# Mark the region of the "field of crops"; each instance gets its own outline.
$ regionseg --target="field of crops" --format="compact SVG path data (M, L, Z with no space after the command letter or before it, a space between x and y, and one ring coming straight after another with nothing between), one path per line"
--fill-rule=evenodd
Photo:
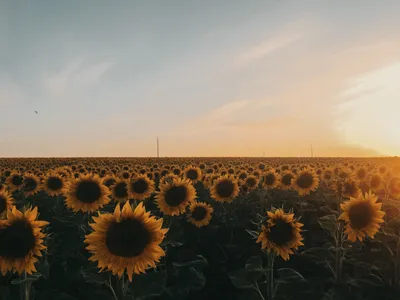
M119 300L136 299L234 299L259 300L308 299L312 300L345 299L400 299L400 161L396 158L187 158L102 158L22 159L0 159L0 300L101 299Z

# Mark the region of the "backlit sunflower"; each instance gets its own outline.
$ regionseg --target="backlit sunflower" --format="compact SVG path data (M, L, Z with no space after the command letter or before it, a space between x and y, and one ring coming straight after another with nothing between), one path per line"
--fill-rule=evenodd
M372 174L369 179L369 186L371 191L374 192L378 192L383 188L384 184L384 182L381 176L377 173L376 174Z
M222 176L215 180L214 181L212 187L211 185L210 193L212 198L219 202L226 202L230 203L238 196L239 192L239 187L238 183L234 178L226 176Z
M111 195L114 200L122 203L126 202L129 198L129 185L127 181L121 179L117 179L115 183L111 186Z
M400 197L400 177L394 177L390 179L388 183L388 190L390 195L394 198L399 199Z
M40 179L36 176L32 174L28 173L25 173L23 177L24 177L23 181L22 190L23 191L25 196L30 196L35 194L40 190L41 182L40 184Z
M62 195L67 192L69 182L62 176L58 173L54 172L51 172L47 174L47 175L44 179L42 185L42 187L46 193L50 196L58 196Z
M140 201L150 197L153 193L155 191L154 182L147 177L147 175L140 175L132 178L130 182L129 181L129 186L128 191L131 198L135 200L140 200Z
M45 234L41 231L43 226L47 225L48 223L44 221L40 221L36 220L38 215L37 207L28 209L23 213L15 208L14 206L11 211L8 211L6 219L0 221L0 270L3 276L9 271L16 272L20 275L24 272L31 274L36 271L35 264L42 255L41 251L47 249L43 244L43 239L45 238Z
M190 166L186 168L185 168L183 172L184 174L184 178L187 179L188 179L194 184L199 180L201 179L202 173L200 168L194 166Z
M356 178L357 179L361 181L362 180L366 179L366 178L368 174L367 170L363 167L360 167L355 170L354 174Z
M97 210L102 207L110 201L109 197L110 193L108 188L101 183L101 178L97 175L87 174L89 175L82 175L76 180L72 182L67 193L65 202L66 206L76 212L80 211L85 212L93 212Z
M298 172L298 173L292 181L293 185L293 186L301 196L310 194L310 192L316 190L319 184L319 180L318 176L313 169L309 169L307 168Z
M280 175L273 169L269 169L271 170L266 171L262 177L262 186L267 189L271 189L275 188L279 185L280 179Z
M361 191L359 187L359 182L353 179L350 178L340 183L340 191L339 191L343 197L344 197L351 198L349 197L357 198L359 194Z
M155 198L158 206L161 212L167 215L173 216L182 214L186 211L186 207L196 199L196 191L192 184L191 184L189 180L175 179L172 182L161 185L160 189L157 193Z
M7 191L0 191L0 218L2 218L6 215L7 211L11 209L13 205L14 201L14 200L9 194Z
M290 254L294 254L293 250L297 250L299 246L303 245L302 241L303 239L301 235L301 228L303 224L299 222L294 218L294 214L289 213L285 213L281 208L273 212L266 212L269 218L266 225L262 225L262 231L257 239L257 243L261 243L262 250L266 250L269 252L273 251L277 255L281 256L285 260L289 260Z
M338 219L346 222L345 231L350 241L355 242L357 239L361 241L367 236L373 238L380 228L379 224L384 222L383 217L385 214L381 209L382 203L377 203L378 197L371 193L365 193L365 195L360 194L358 198L351 197L350 200L345 202L340 205L343 212Z
M144 209L142 202L133 210L127 201L121 210L118 203L113 213L101 214L97 217L93 217L94 223L89 224L94 231L86 236L85 243L89 245L85 248L93 255L88 260L97 262L101 271L110 271L121 278L125 271L131 282L133 274L138 274L145 273L146 269L156 267L156 263L159 262L161 257L165 256L165 252L160 246L168 230L162 228L163 219L157 219Z
M6 180L6 183L8 187L12 193L20 189L23 185L23 175L20 173L15 171L11 173Z
M188 221L197 227L201 227L206 226L208 225L212 217L213 209L209 204L202 202L194 202L190 205L189 209L190 213L188 217Z
M284 170L280 175L280 181L279 188L283 190L288 190L293 188L293 181L294 175L291 171L287 170Z

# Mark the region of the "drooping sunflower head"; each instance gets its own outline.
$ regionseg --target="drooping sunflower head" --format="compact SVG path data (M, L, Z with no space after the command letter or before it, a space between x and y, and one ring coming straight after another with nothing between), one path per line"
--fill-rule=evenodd
M57 196L65 194L67 191L69 182L63 177L58 173L54 172L49 172L45 178L44 178L42 186L46 193L50 196Z
M264 173L262 181L262 184L264 188L271 189L275 188L279 185L280 181L280 176L274 169L270 169Z
M369 181L369 186L372 192L378 192L383 188L384 182L381 176L377 173L371 175Z
M231 177L227 176L222 176L215 180L214 181L212 187L211 185L210 193L212 198L219 202L231 202L238 196L239 192L239 186L237 180Z
M12 272L16 272L20 275L24 272L31 274L36 271L35 264L41 255L41 251L47 248L43 244L43 239L45 238L45 234L41 231L43 226L47 225L47 222L36 220L38 213L37 206L33 209L27 209L24 213L13 207L12 210L8 211L6 219L0 221L0 270L3 275L10 271Z
M22 174L18 172L14 171L7 177L6 183L9 188L11 192L13 192L22 188L24 179Z
M121 179L117 179L115 183L111 186L111 193L112 197L114 200L119 202L122 203L126 202L129 198L129 185L127 181Z
M97 210L102 207L110 201L109 197L110 193L108 188L101 183L101 178L97 175L87 174L89 175L82 175L76 180L72 182L66 195L66 201L65 199L66 206L76 212L80 211L85 212L93 212Z
M344 197L351 198L349 197L357 198L360 192L361 192L358 181L354 179L349 178L343 181L340 181L340 184L338 184L338 187L341 189L337 192L340 194Z
M199 180L201 180L202 172L201 174L201 169L197 167L193 166L188 166L190 167L185 168L184 173L184 178L189 180L194 184Z
M155 186L153 181L149 179L146 175L141 175L133 177L129 183L129 194L132 199L141 201L148 198L152 195L155 190Z
M156 267L156 263L159 262L161 257L165 256L165 252L160 246L168 230L162 228L163 219L157 219L144 209L143 203L139 203L137 207L133 210L127 201L121 210L118 203L113 213L101 214L97 217L93 217L94 223L90 224L94 231L86 236L85 242L88 246L86 248L92 255L88 260L97 262L100 271L110 271L115 275L121 277L126 272L131 282L133 274L138 274L145 273L146 269Z
M361 166L362 167L357 168L354 173L356 179L361 180L359 181L364 180L365 180L368 175L368 173L365 167Z
M189 206L189 211L190 213L188 217L188 221L197 227L201 227L206 226L208 225L212 217L213 209L209 204L202 202L194 202Z
M185 212L188 205L193 202L196 198L196 191L195 189L189 180L178 179L174 179L172 182L161 185L160 189L157 193L155 198L158 206L161 212L167 215L179 215Z
M14 203L14 199L11 197L7 191L0 191L0 218L3 218L12 207Z
M316 190L319 184L319 180L318 176L313 169L309 169L307 168L298 172L298 173L293 180L293 185L294 187L297 191L299 195L306 195L311 193L309 192Z
M284 170L280 175L280 183L279 188L283 190L288 190L293 188L293 183L294 175L291 171L287 170Z
M346 222L345 231L350 241L355 242L357 239L361 241L367 236L373 238L380 228L380 223L384 223L383 217L385 214L381 209L383 203L377 203L378 197L371 193L366 193L363 196L360 192L358 198L351 197L350 200L341 204L342 213L338 219Z
M281 208L272 212L266 212L269 218L266 224L262 226L262 231L257 239L257 243L261 243L262 250L266 250L269 252L273 251L277 255L281 256L285 260L289 260L290 254L294 254L294 250L297 250L299 246L303 245L302 241L303 239L301 235L301 228L303 224L297 221L292 213L285 213Z

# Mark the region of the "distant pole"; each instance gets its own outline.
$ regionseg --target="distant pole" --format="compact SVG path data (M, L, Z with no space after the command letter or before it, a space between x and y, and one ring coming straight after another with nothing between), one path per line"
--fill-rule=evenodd
M311 143L310 145L311 157L313 157L313 147Z
M157 135L157 158L159 158L159 139Z

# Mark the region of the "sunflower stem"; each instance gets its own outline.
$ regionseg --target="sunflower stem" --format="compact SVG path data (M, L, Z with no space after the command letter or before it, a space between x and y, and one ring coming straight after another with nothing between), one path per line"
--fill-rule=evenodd
M271 251L268 255L267 277L267 299L269 300L273 300L274 296L274 266L275 254L272 252Z
M109 288L115 300L119 300L117 295L112 285L111 278L111 274L109 277L109 281L107 285Z
M24 292L23 294L24 300L29 300L30 298L30 283L27 279L27 274L28 273L24 272L24 279L23 286Z

